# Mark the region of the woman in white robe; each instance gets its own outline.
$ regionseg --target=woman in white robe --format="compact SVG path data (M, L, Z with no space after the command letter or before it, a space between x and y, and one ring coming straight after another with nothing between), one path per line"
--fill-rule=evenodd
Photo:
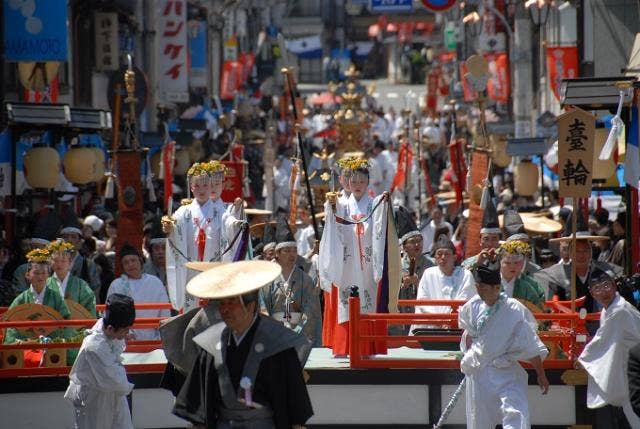
M222 255L235 236L241 223L242 200L238 198L233 204L225 204L220 197L223 188L225 167L218 161L195 163L188 172L190 189L194 197L191 202L178 208L171 218L163 217L163 231L168 234L166 254L167 288L174 309L187 311L198 306L196 300L186 292L186 284L196 273L184 267L187 261L231 261L239 241L237 239L233 249Z
M364 159L358 168L354 168L349 180L351 193L347 200L335 199L336 211L328 200L325 206L326 220L319 255L319 268L322 285L334 285L337 289L337 322L334 327L332 348L335 356L347 355L349 351L348 344L349 315L348 302L352 286L358 287L362 314L376 312L378 301L378 285L383 273L387 227L386 223L388 206L382 199L389 199L386 193L373 199L367 195L368 177L367 163ZM377 342L376 345L360 344L364 354L385 353L387 348ZM351 222L365 220L370 215L369 219L364 222L356 224L341 224L336 221L336 216ZM378 326L364 328L373 331L381 331Z

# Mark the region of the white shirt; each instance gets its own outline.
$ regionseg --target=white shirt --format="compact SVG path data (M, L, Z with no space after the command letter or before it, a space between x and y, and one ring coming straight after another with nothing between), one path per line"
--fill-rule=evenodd
M502 290L508 297L512 298L513 296L514 289L515 285L515 281L517 277L516 275L512 280L507 282L503 277L501 281L502 285Z
M54 272L53 276L55 280L59 287L61 295L64 299L65 295L66 289L70 276L70 272L68 272L63 280L61 282L60 280L55 272Z
M434 243L435 235L436 230L441 227L447 227L449 231L448 237L451 238L453 231L453 226L449 222L443 221L436 225L434 221L432 220L423 227L421 231L423 239L423 247L426 251L430 251Z
M42 291L38 294L32 284L30 287L30 291L33 297L34 301L34 303L39 304L43 304L43 301L46 290L46 287L43 287Z

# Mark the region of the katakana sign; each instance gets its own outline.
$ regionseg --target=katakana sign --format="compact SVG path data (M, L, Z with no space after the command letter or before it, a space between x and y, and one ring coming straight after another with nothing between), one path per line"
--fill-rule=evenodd
M186 0L158 0L157 4L158 20L158 71L158 93L161 100L167 102L188 102L188 97L187 28L187 9Z
M590 197L592 186L594 141L595 135L595 117L582 109L575 108L557 118L559 135L558 142L559 197L567 197L585 198Z

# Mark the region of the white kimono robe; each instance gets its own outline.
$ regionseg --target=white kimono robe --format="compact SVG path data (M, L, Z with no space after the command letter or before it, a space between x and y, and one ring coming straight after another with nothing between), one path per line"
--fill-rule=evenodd
M470 271L464 269L459 266L455 267L451 276L446 276L437 265L426 269L423 274L418 285L417 300L467 300L473 297L476 293L475 282ZM415 313L450 313L452 309L448 306L415 306ZM411 325L410 332L417 328L435 327L432 325Z
M587 408L598 408L610 405L622 407L631 427L640 429L640 418L633 411L630 404L627 371L628 358L630 349L640 342L640 312L621 296L617 294L607 309L601 309L600 326L592 340L588 343L578 359L588 373Z
M81 348L69 375L70 382L64 397L72 402L76 411L75 421L77 429L133 429L132 419L126 397L132 390L134 385L128 381L125 368L122 364L121 354L124 350L126 343L122 340L111 340L103 333L103 319L99 319L91 329L89 335L83 340Z
M197 300L186 292L186 284L197 273L184 267L186 262L199 260L197 240L199 228L204 229L206 238L203 261L231 261L238 243L237 241L232 249L223 256L221 254L233 239L238 228L235 224L238 216L232 204L227 205L219 199L215 201L210 200L201 207L195 199L190 204L182 206L174 213L175 223L173 230L169 236L166 248L166 256L167 288L172 305L178 311L183 309L187 311L197 306Z
M461 349L464 353L461 363L461 371L466 375L466 405L467 429L483 429L492 428L501 423L505 429L517 428L521 429L530 428L527 392L527 372L519 365L518 360L530 360L539 355L543 360L549 352L537 335L537 323L528 309L517 300L503 296L494 306L494 312L478 332L477 327L480 316L491 308L477 295L460 308L459 319L459 326L465 330L461 342ZM467 350L466 339L470 335L474 340Z
M117 293L126 295L132 298L136 304L143 303L168 303L169 299L165 288L161 281L155 276L143 273L141 279L133 279L124 274L112 282L107 292L107 296L113 293ZM136 340L159 340L160 337L158 329L133 329ZM151 310L136 310L136 318L147 317L169 317L171 312L167 309L153 309Z
M344 225L336 223L331 205L327 202L325 206L326 220L320 247L318 263L321 285L325 291L332 283L339 289L338 312L337 319L339 324L349 321L348 302L351 286L358 286L362 313L371 313L376 312L378 284L382 277L385 252L386 224L388 204L382 202L368 221L358 225ZM352 193L348 199L338 199L336 208L338 216L353 221L367 216L383 196L379 196L374 199L364 194L358 202Z

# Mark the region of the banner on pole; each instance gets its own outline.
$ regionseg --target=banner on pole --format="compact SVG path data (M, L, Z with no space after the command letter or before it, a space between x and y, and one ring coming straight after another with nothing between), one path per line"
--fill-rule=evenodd
M559 176L559 197L564 198L568 197L587 198L591 195L592 184L595 130L595 116L579 108L574 109L558 117L558 130L559 136L558 140Z
M549 80L550 86L557 100L560 100L560 87L563 79L568 78L574 78L578 77L578 52L576 46L567 46L563 47L555 46L547 46L547 67L549 71Z

